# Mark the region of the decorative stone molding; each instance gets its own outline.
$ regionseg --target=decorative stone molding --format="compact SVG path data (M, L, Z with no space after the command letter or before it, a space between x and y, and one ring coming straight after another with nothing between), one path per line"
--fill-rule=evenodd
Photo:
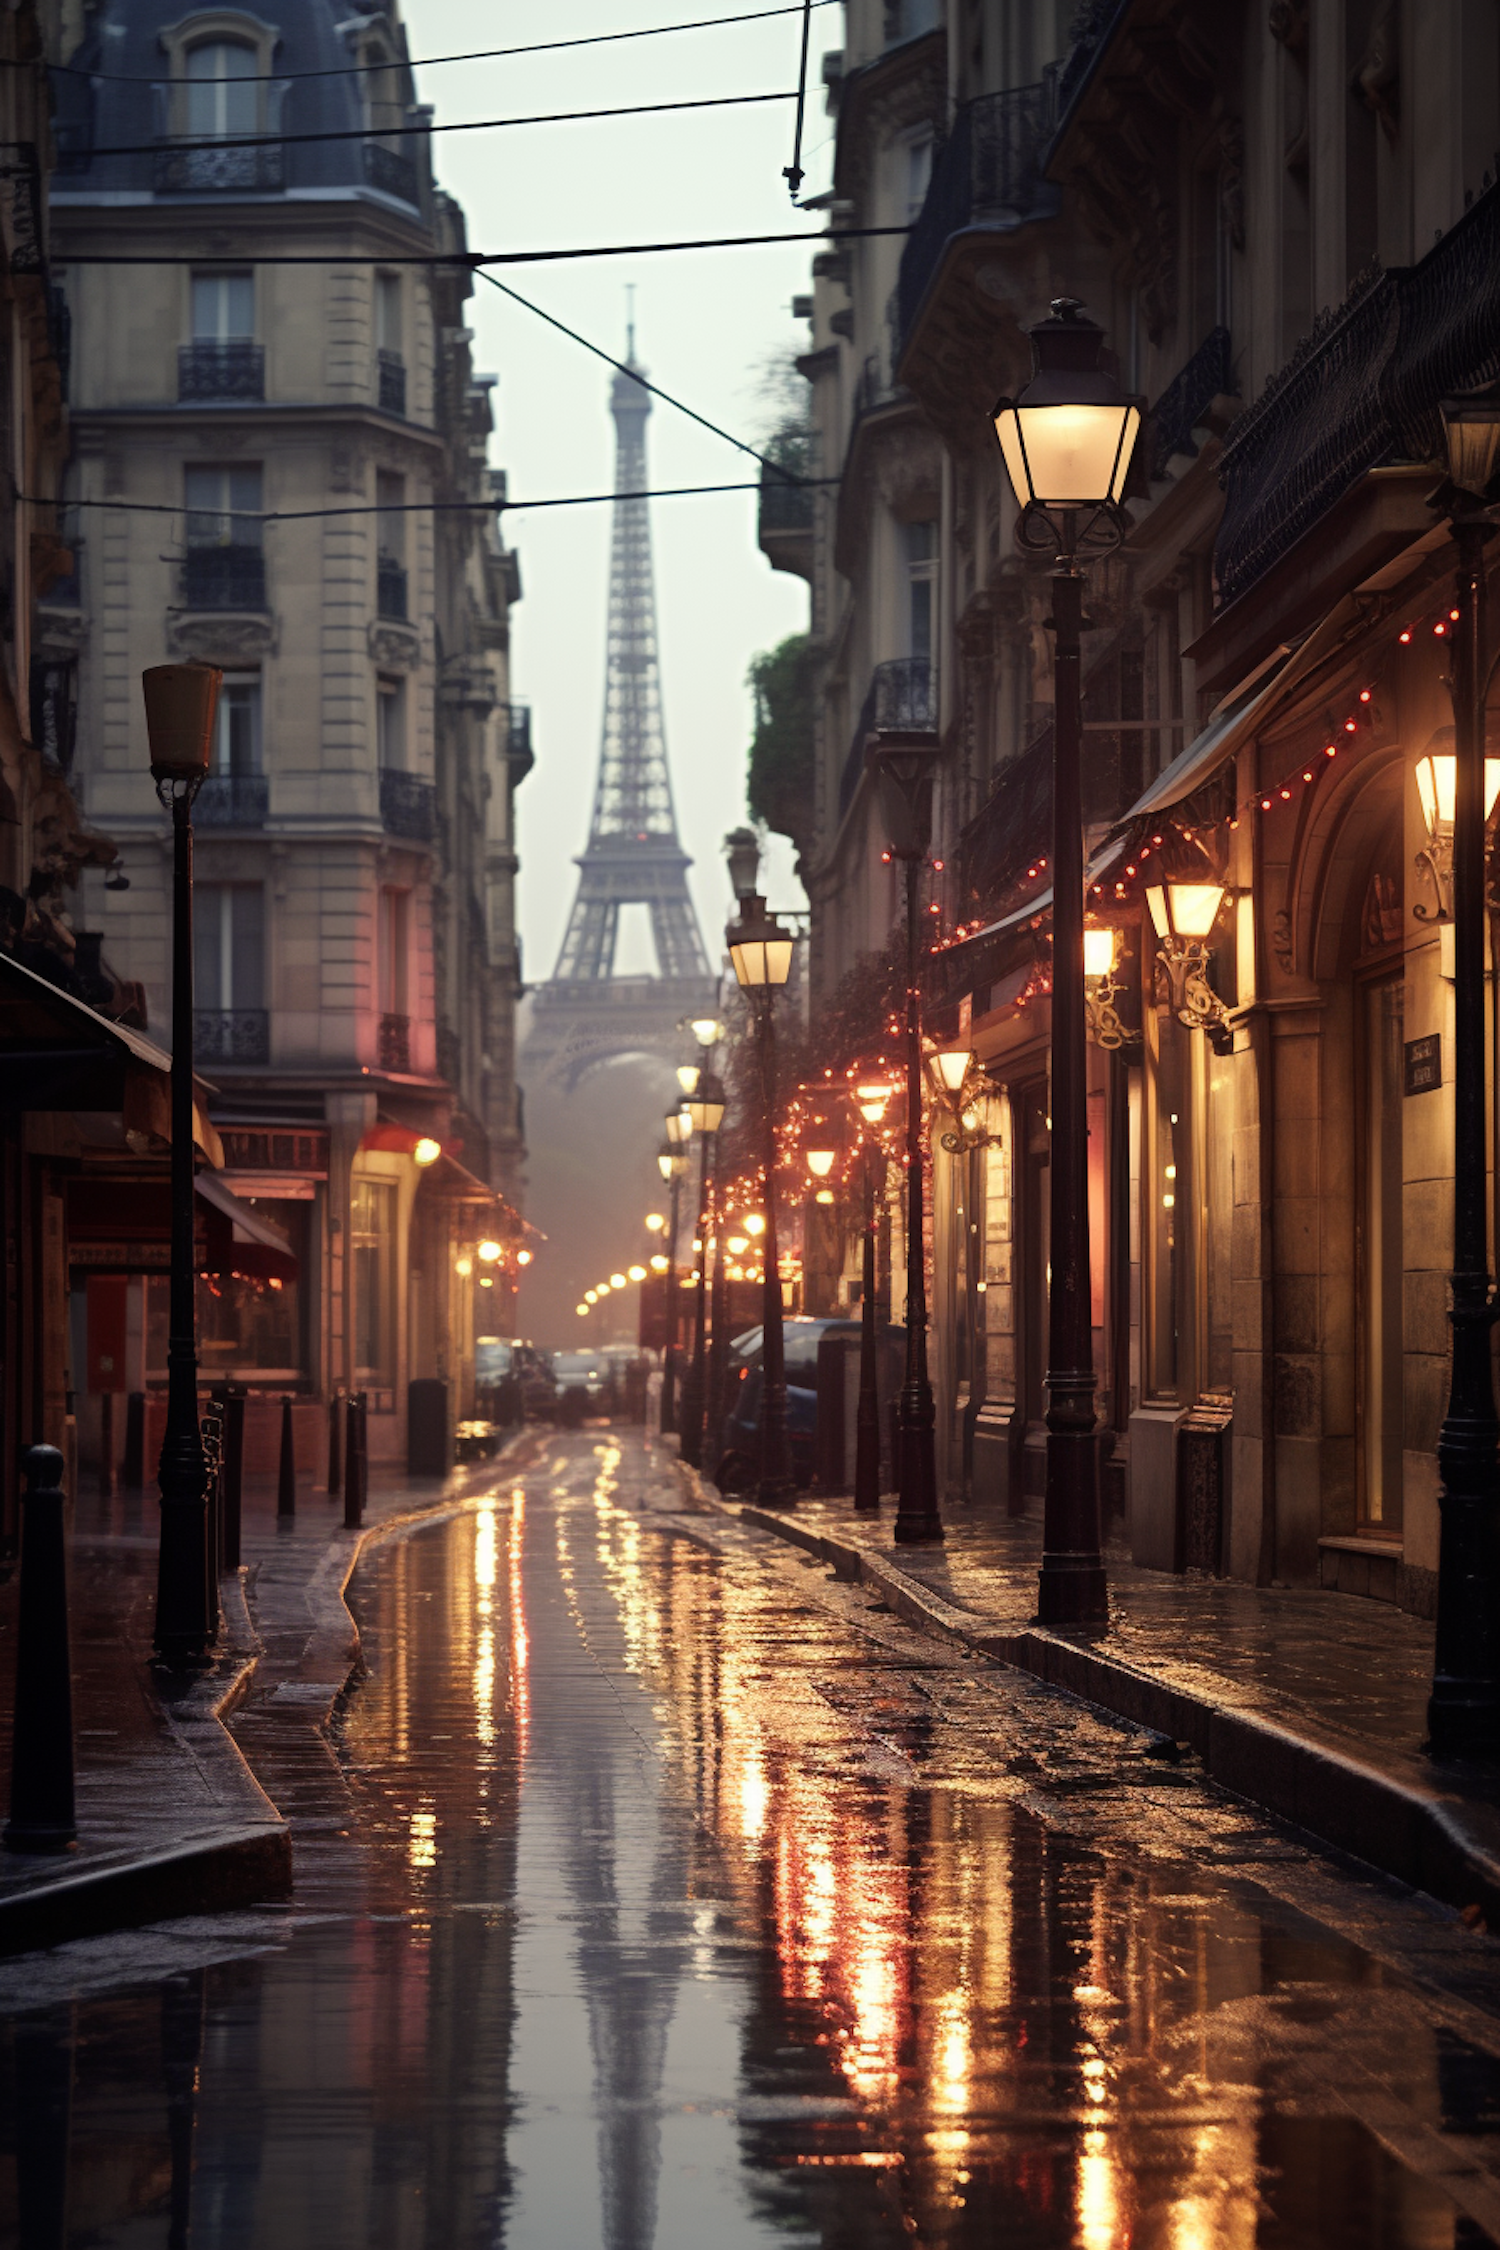
M387 620L372 620L367 629L367 644L371 660L384 671L412 672L418 668L421 658L420 635L416 628Z
M440 693L443 704L449 708L467 710L482 718L495 708L500 699L492 671L486 658L464 653L449 657L442 667Z
M219 664L229 668L257 662L275 653L279 645L276 618L258 613L243 614L187 613L179 611L167 613L167 652L175 658Z

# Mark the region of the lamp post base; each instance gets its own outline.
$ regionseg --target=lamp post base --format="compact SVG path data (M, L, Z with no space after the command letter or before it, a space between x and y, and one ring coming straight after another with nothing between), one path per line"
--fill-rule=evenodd
M1044 1555L1038 1578L1038 1608L1035 1622L1040 1625L1066 1628L1104 1630L1108 1625L1107 1573L1098 1556Z

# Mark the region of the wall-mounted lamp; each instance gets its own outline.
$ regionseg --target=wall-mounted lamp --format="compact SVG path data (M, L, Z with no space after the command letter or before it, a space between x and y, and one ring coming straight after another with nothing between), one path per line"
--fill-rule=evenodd
M1215 881L1168 877L1147 887L1147 903L1159 942L1158 958L1168 974L1171 1009L1185 1027L1204 1030L1216 1052L1228 1052L1232 1036L1225 1006L1208 982L1208 940L1224 900L1225 886Z
M1084 956L1084 1002L1087 1033L1102 1050L1115 1051L1126 1045L1134 1036L1119 1016L1116 1003L1126 988L1115 976L1119 932L1111 926L1086 926L1083 934Z
M953 1124L939 1135L941 1146L950 1153L960 1155L993 1144L996 1137L983 1129L975 1102L976 1088L970 1083L974 1057L969 1049L952 1048L929 1053L926 1058L930 1078L940 1105L953 1118Z
M1430 907L1418 900L1413 906L1414 918L1427 923L1450 923L1452 918L1452 873L1456 770L1456 759L1453 751L1454 729L1446 726L1433 734L1428 751L1416 763L1416 783L1429 843L1416 854L1415 866L1431 882L1436 904ZM1500 790L1500 759L1485 758L1485 818L1488 822Z

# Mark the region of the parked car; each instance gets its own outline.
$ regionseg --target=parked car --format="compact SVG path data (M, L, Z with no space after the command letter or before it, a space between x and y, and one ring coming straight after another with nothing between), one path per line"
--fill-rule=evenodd
M593 1351L557 1352L552 1355L551 1371L555 1388L555 1418L562 1423L576 1425L589 1415L606 1413L609 1407L609 1368L601 1353Z
M794 1483L804 1489L812 1483L817 1443L817 1372L819 1347L826 1337L860 1338L861 1324L858 1317L820 1318L790 1315L783 1324L789 1454ZM725 1493L742 1493L752 1488L760 1469L759 1419L762 1382L762 1328L755 1327L732 1340L729 1351L728 1400L714 1480ZM881 1395L883 1404L898 1388L900 1359L905 1349L905 1329L883 1324L879 1333L883 1361Z
M482 1337L475 1344L476 1388L481 1413L507 1427L524 1420L550 1419L555 1406L555 1385L547 1355L525 1340Z

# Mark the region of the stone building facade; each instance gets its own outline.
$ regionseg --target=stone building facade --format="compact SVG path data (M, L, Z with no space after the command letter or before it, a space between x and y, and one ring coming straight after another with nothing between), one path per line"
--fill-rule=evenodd
M1297 1584L1331 1584L1428 1609L1437 1555L1435 1439L1446 1390L1452 1042L1443 812L1423 799L1421 760L1452 755L1444 652L1455 554L1433 494L1442 477L1438 400L1500 376L1498 28L1483 5L1400 11L1350 0L1197 9L1166 0L1071 5L971 0L916 13L849 0L844 49L824 62L839 139L830 217L860 226L907 222L907 238L834 244L815 261L808 374L820 472L840 482L811 501L794 556L769 509L762 545L809 573L823 680L817 764L813 982L825 1001L888 934L898 910L865 759L884 731L923 732L943 750L930 894L929 1028L975 1052L976 1148L934 1155L934 1302L946 1492L1040 1504L1045 1324L1051 662L1045 573L1022 558L988 410L1027 378L1026 329L1059 294L1084 299L1148 411L1132 483L1126 547L1090 570L1085 647L1085 789L1093 917L1118 933L1106 1039L1089 1053L1096 1360L1105 1494L1138 1560ZM1185 1023L1143 898L1154 865L1205 870L1226 894L1209 940L1214 1039Z
M407 1381L442 1374L466 1402L475 1328L505 1296L522 1144L514 1072L514 788L530 761L528 716L507 700L508 615L521 587L494 513L504 488L487 464L491 381L474 373L462 311L472 284L460 267L424 262L464 247L462 212L435 184L396 11L311 0L275 24L248 8L169 9L155 0L110 0L87 12L57 87L60 157L51 221L73 332L72 465L78 570L44 610L48 641L76 665L78 721L73 771L89 814L117 838L129 892L85 894L113 955L143 983L152 1031L168 1033L169 841L147 770L139 673L174 657L210 660L225 671L213 771L196 804L196 1054L225 1144L226 1178L296 1258L296 1282L232 1276L203 1300L203 1363L266 1391L367 1391L374 1452L399 1450ZM507 1244L494 1298L477 1299L464 1254L487 1235ZM160 1310L150 1284L143 1327L147 1377L158 1375Z

